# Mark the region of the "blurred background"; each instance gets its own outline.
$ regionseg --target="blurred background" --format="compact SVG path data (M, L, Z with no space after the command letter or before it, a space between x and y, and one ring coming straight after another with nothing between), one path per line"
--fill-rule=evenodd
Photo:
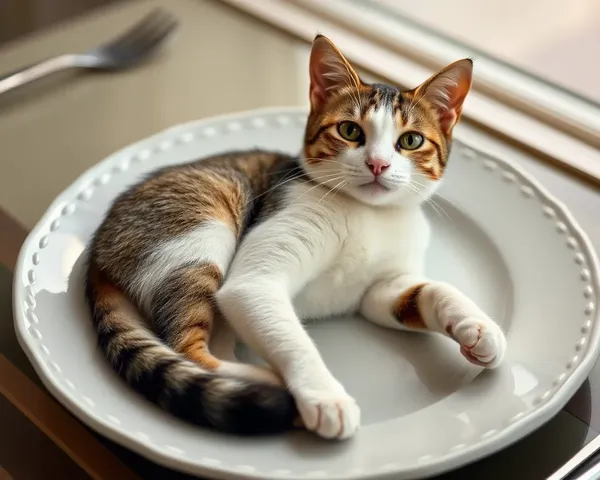
M331 1L369 4L373 10L388 18L396 16L413 21L453 40L461 42L474 50L493 57L596 102L600 102L600 64L597 60L600 49L600 0L490 0L419 0L327 0ZM0 5L0 44L8 42L18 37L107 4L134 0L1 0Z
M119 0L1 0L0 5L0 43L5 43L18 37L53 24L59 21L88 11L98 6L114 3Z
M600 49L600 2L596 0L572 0L568 2L563 0L421 0L417 2L410 0L374 0L381 10L402 15L447 36L467 44L471 47L578 93L600 101L600 64L597 60Z

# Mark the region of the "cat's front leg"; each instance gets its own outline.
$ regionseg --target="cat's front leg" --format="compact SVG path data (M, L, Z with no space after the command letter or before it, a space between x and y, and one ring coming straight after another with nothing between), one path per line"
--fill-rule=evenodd
M360 421L360 411L355 401L329 371L315 345L303 327L293 308L292 300L295 294L328 263L335 253L340 241L331 224L320 217L318 212L305 211L300 207L293 207L255 227L242 242L223 287L214 295L220 309L239 337L266 360L281 375L294 398L305 427L323 437L343 439L351 437L357 431Z
M369 289L362 300L361 313L370 321L390 328L420 331L434 331L448 336L459 344L462 355L473 364L489 368L497 367L502 361L506 348L506 338L500 327L491 319L471 300L457 289L446 283L428 280L423 278L405 275L390 281L377 282Z
M308 429L325 438L345 439L353 435L360 424L360 411L355 401L329 371L316 347L295 314L289 294L283 286L284 278L279 277L248 278L233 276L216 295L220 308L241 339L264 358L284 379L287 387L293 395L304 425Z

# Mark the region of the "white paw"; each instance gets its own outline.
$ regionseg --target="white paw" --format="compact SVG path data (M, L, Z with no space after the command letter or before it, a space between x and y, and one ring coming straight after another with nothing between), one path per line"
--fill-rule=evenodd
M483 316L467 316L458 321L449 323L446 328L448 335L456 341L460 346L460 350L463 356L472 363L487 368L495 368L502 362L506 348L506 339L504 334L498 325L490 319L482 315Z
M295 394L296 403L306 429L314 432L320 436L329 439L346 439L354 435L360 425L360 410L355 400L343 391L336 388L329 390L313 390L305 389Z

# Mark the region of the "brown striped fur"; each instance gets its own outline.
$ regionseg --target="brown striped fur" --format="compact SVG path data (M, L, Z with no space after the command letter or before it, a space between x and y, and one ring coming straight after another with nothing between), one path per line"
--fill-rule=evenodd
M209 370L215 370L219 365L219 361L209 353L208 346L215 315L213 296L221 284L224 274L213 264L201 264L199 265L188 265L174 271L165 282L165 286L157 295L156 302L157 306L152 312L154 319L165 319L162 325L163 336L167 339L174 349Z

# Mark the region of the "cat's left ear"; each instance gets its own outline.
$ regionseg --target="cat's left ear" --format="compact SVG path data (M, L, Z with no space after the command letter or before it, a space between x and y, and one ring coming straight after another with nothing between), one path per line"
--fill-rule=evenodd
M312 110L318 112L322 110L329 97L335 93L338 89L349 86L357 89L361 82L359 77L350 64L333 43L333 42L323 35L317 35L313 42L311 52L309 69L310 73L310 99Z
M435 106L438 112L440 124L445 134L450 135L453 128L460 118L462 110L463 103L471 87L473 64L472 60L468 59L463 59L449 65L436 74L431 77L421 85L415 89L415 96L418 98L423 97Z

